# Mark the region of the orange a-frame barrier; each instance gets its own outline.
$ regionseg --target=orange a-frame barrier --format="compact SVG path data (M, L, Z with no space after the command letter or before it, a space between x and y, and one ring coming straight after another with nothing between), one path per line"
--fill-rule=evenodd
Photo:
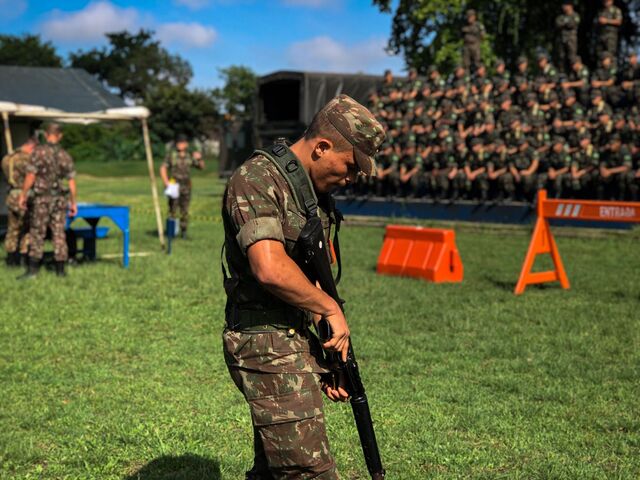
M547 199L547 194L545 190L539 190L537 201L537 219L532 237L514 293L517 295L522 294L528 285L559 281L563 289L568 289L570 285L558 250L553 236L551 232L548 220L553 219L595 221L609 221L635 223L640 223L640 202L615 202L551 199ZM537 255L546 253L551 254L554 266L554 270L542 272L531 272Z

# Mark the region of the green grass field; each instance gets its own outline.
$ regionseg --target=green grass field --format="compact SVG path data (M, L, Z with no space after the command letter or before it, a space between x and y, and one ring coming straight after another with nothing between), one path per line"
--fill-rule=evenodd
M347 221L342 238L345 272L341 286L383 456L389 479L640 479L640 298L638 233L600 238L557 238L573 288L566 292L555 286L529 289L521 298L511 294L528 242L529 230L459 229L457 242L466 270L463 284L435 285L415 280L377 276L374 270L384 231L381 227L349 226ZM14 271L1 266L0 379L0 477L20 479L102 479L143 480L242 479L252 460L251 427L247 407L227 375L221 351L224 297L219 264L222 230L218 215L222 185L213 172L195 175L191 241L177 241L172 256L160 252L144 166L120 164L101 167L80 164L79 199L132 206L132 257L129 271L119 266L120 237L115 228L98 246L101 261L72 268L66 280L44 271L34 282L16 283ZM329 436L343 479L368 479L349 406L329 404L327 410Z

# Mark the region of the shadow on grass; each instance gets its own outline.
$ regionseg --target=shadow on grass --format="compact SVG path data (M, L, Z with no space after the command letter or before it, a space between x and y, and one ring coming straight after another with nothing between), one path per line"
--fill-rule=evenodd
M151 461L135 472L123 478L123 480L219 480L221 476L219 461L191 454L177 456L162 456Z

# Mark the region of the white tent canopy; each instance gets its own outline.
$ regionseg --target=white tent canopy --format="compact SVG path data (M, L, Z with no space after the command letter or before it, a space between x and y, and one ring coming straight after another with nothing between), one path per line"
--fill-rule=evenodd
M6 95L1 95L0 100L0 115L3 119L5 140L8 152L13 151L13 139L11 133L11 119L30 118L55 121L63 123L72 123L87 124L106 121L132 121L139 120L142 125L142 133L151 183L151 190L160 244L164 249L164 232L157 188L147 121L149 110L142 106L136 106L130 107L126 106L107 108L103 110L82 112L67 111L63 109L25 103L19 103L6 100Z

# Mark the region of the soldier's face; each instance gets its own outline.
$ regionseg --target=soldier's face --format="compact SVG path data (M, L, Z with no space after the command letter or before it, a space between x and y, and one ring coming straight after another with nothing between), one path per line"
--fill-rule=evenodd
M176 147L178 151L185 151L188 147L188 142L184 141L183 141L176 143Z
M349 149L338 153L333 146L327 142L320 141L315 148L313 153L314 161L311 169L309 173L313 184L316 190L321 193L327 193L339 187L343 187L356 181L359 169L354 157L354 149Z

